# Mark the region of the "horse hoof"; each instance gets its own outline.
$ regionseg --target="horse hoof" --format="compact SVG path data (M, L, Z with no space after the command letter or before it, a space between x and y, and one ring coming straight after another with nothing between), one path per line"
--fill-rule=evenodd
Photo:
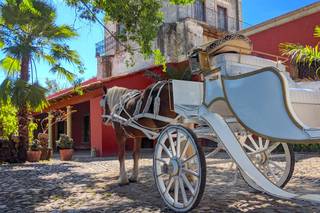
M118 179L118 185L120 186L124 186L129 184L129 182L128 178L123 178L125 179Z
M120 186L124 186L129 185L129 181L127 182L118 182L119 187Z

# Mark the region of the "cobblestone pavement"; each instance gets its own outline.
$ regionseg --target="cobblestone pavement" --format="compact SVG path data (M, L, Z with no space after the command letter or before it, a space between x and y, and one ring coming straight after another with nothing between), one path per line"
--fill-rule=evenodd
M144 153L141 162L140 182L121 187L117 186L118 164L116 158L80 158L70 162L62 162L56 159L48 162L30 163L19 165L0 165L0 212L127 212L170 212L162 202L155 185L152 174L152 158L150 153ZM282 200L258 193L251 189L240 179L235 186L229 186L233 176L224 166L218 167L212 164L210 158L207 163L208 170L206 189L201 203L193 212L236 212L240 211L247 212L320 212L320 207L307 202L297 202ZM296 157L297 161L293 177L286 188L296 192L320 192L320 154L306 155L301 154ZM128 172L132 170L132 160L126 160Z

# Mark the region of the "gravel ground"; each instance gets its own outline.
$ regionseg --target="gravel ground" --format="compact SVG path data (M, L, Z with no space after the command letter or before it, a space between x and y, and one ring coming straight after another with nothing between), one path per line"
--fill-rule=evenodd
M57 159L45 162L35 163L28 163L20 165L0 165L0 212L169 212L157 191L152 174L152 156L150 152L142 155L139 183L133 183L126 186L118 187L117 182L119 164L116 158L102 158L76 157L74 161L62 162ZM236 184L232 186L228 185L232 180L233 174L228 170L226 165L218 166L212 164L212 159L208 159L207 182L206 189L201 203L193 212L279 212L320 212L320 206L306 202L281 200L256 192L245 184L242 180L238 180ZM296 192L313 193L320 192L320 154L298 154L296 157L297 161L294 174L286 189ZM125 163L130 174L133 162L130 158Z

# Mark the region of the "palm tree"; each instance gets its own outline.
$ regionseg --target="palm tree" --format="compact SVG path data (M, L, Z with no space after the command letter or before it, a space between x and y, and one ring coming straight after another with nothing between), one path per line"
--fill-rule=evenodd
M51 68L49 71L64 77L71 82L74 78L75 74L64 67L64 64L69 63L73 64L80 72L82 69L82 64L77 53L66 44L66 41L77 36L77 34L71 26L65 25L56 25L56 11L54 7L44 0L7 0L2 4L0 4L0 44L4 57L0 61L0 65L7 75L7 78L2 82L0 90L0 98L4 101L10 100L13 105L18 108L19 134L20 138L19 149L19 157L22 162L26 161L26 156L28 145L28 125L29 121L28 117L31 110L41 109L46 106L45 91L38 83L30 80L30 75L32 75L36 62L43 61L47 62Z
M304 46L299 44L287 43L282 43L279 45L282 55L289 56L293 62L297 65L299 72L300 76L305 77L313 77L319 78L320 64L320 56L319 41L314 47L309 45ZM314 32L314 37L316 38L320 38L320 26L316 26Z

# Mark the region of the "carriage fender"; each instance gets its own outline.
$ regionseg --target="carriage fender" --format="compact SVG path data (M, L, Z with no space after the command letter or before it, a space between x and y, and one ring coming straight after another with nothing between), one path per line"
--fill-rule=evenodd
M246 154L241 145L237 140L235 136L225 121L221 116L215 113L209 112L205 105L199 109L199 117L207 123L210 127L216 134L218 138L221 142L230 156L241 170L243 172L258 186L260 190L268 194L279 198L286 199L298 199L303 200L320 203L320 195L316 194L308 194L300 195L288 192L280 188L266 178L255 166Z

